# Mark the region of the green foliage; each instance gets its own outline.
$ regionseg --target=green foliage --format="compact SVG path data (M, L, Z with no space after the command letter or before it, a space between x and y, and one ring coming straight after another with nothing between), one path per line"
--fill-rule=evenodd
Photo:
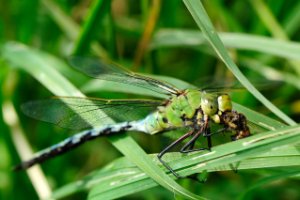
M202 198L221 199L230 199L234 198L247 199L261 198L268 199L299 199L300 126L296 124L300 119L299 81L300 71L300 52L299 39L300 3L293 1L208 1L192 0L174 0L170 2L157 0L127 1L110 0L80 1L64 1L36 0L17 1L2 1L0 24L1 47L0 62L0 79L2 90L0 97L1 110L0 143L0 199L29 199L44 198L87 199L174 199L198 199ZM105 98L162 98L158 94L130 86L90 79L70 68L64 59L72 54L85 56L90 55L113 60L131 69L169 82L180 88L193 87L186 82L200 86L212 84L198 81L207 76L225 83L237 79L245 86L246 90L232 93L235 109L245 114L251 123L254 136L230 143L229 135L213 135L214 147L211 152L202 151L184 155L177 153L168 153L164 159L183 177L203 172L210 173L204 184L185 179L175 182L172 174L166 174L167 170L159 164L155 154L145 154L158 152L172 141L162 136L149 136L135 133L98 139L60 157L42 163L43 171L38 166L26 172L12 172L11 167L22 159L30 157L32 150L37 151L53 144L68 136L65 130L30 119L24 116L19 108L22 103L31 100L47 98L54 95L63 96L95 96ZM267 79L283 81L281 85L269 89L261 94L250 82L257 79ZM144 48L143 62L138 62L139 46ZM150 23L154 23L156 28L153 32L146 26ZM160 11L157 19L155 16L155 10ZM120 159L120 153L125 156Z

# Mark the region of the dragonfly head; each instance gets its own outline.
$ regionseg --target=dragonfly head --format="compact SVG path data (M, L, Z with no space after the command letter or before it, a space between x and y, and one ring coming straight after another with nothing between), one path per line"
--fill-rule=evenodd
M245 116L242 114L235 111L225 111L227 112L223 112L221 116L221 121L228 129L236 132L231 138L232 140L236 140L244 138L250 136L250 130L247 124L247 120Z
M203 92L201 98L201 107L203 111L203 113L209 116L217 115L215 114L221 115L221 113L232 110L232 102L228 94L217 94L219 95L207 93Z

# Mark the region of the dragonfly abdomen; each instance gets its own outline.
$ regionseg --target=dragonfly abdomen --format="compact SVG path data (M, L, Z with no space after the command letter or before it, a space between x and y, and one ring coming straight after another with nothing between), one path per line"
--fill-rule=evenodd
M41 151L34 155L30 160L23 162L15 167L14 170L17 170L26 169L38 163L42 163L44 161L48 159L64 153L86 142L87 141L94 139L100 136L110 135L116 133L121 133L125 131L136 130L139 128L139 127L136 122L125 122L121 123L109 125L102 127L89 130L83 131L71 137L67 138L61 142ZM141 128L138 130L141 131Z

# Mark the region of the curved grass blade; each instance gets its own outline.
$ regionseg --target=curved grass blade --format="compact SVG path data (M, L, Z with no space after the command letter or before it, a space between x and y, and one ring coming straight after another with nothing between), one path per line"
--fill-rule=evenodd
M256 72L269 79L274 79L278 80L283 81L293 86L299 90L300 90L300 80L298 76L292 73L288 72L281 71L274 68L273 67L262 64L255 59L251 59L243 57L241 57L240 60L241 63L246 67Z
M91 193L96 194L100 192L111 193L115 193L115 198L120 197L119 192L123 195L127 195L157 186L157 183L150 179L132 163L128 159L123 157L112 162L102 169L95 171L81 180L69 184L55 191L52 198L61 198L82 190L85 190L94 187L93 191ZM204 152L200 152L184 156L179 153L170 153L166 155L165 159L169 164L176 165L177 169L185 169L180 173L187 175L201 172L206 169L208 172L221 171L231 171L232 169L230 165L219 162L219 165L207 165L203 164L197 167L198 163L195 162L192 166L188 164L193 161L196 155L199 162L206 160L210 162L214 160L218 161L223 156L227 154L229 150L235 146L234 142L232 142L213 148L217 155ZM260 169L265 168L265 169L277 167L295 167L300 166L300 160L299 147L289 146L279 148L274 148L273 150L262 153L258 153L240 161L237 170L240 171L252 169ZM159 164L159 163L156 159L156 154L148 155ZM223 154L221 151L225 149L228 151ZM239 154L232 157L238 158ZM114 190L109 186L113 185ZM182 164L186 161L187 165ZM104 197L99 194L98 197ZM139 187L135 187L138 183Z
M82 32L80 32L80 27L69 15L65 13L63 9L62 9L54 2L50 0L42 0L41 2L43 5L46 11L52 19L55 22L68 38L74 41L77 39L79 35L84 36L84 40L89 42L86 45L90 44L90 38L91 40L90 32L86 30L82 30ZM108 57L107 53L104 49L99 43L93 42L92 43L92 49L98 56L107 58ZM81 49L86 46L82 47L83 43L83 38L82 40L81 36L77 42L77 49L82 51ZM101 3L102 2L96 1L94 9L92 9L92 12L98 9L99 8L98 3L102 4ZM90 20L90 18L87 22L87 23L92 24ZM87 27L91 28L90 25L85 25L86 29ZM109 1L105 1L103 4L104 4Z
M296 123L275 106L260 93L249 81L242 73L230 57L221 41L216 32L202 4L200 0L183 0L186 6L190 12L194 19L197 24L207 38L209 42L219 57L224 63L232 72L239 81L260 101L271 111L284 121L290 125L296 125Z
M50 0L42 0L41 3L46 12L48 12L53 21L55 22L64 33L64 35L68 37L72 40L75 40L78 36L79 31L80 27L72 20L72 18L65 13L64 12L59 6L57 3Z
M290 126L275 130L257 134L248 138L218 146L210 152L205 154L194 154L187 158L187 162L191 165L196 164L193 168L196 170L203 167L203 165L211 167L216 167L222 165L239 162L243 160L251 157L260 155L264 153L269 153L281 149L286 145L291 146L297 144L299 140L300 136L300 126L298 125L296 126ZM299 150L297 154L299 156Z
M250 187L243 193L242 194L238 199L246 199L247 194L256 189L260 187L264 186L269 183L274 181L278 181L278 180L291 177L298 176L300 175L300 170L293 170L293 171L281 173L276 175L267 177L260 180L255 184Z
M284 58L287 59L291 59L300 60L300 47L299 43L295 42L278 40L267 37L259 36L254 36L249 34L235 33L218 33L225 47L238 49L239 50L251 50ZM164 48L181 47L185 47L192 48L197 50L202 51L201 45L205 45L208 43L205 39L203 34L199 31L194 30L172 29L166 29L157 32L152 41L151 46L152 49ZM265 65L254 59L250 59L245 57L239 57L239 61L247 67L257 72L270 79L283 81L292 85L299 89L300 87L300 82L297 76L289 73L276 70Z
M73 54L78 55L82 55L86 52L88 51L89 47L90 44L93 39L92 37L95 29L100 20L98 19L103 19L103 16L108 13L109 13L111 1L109 0L96 0L98 1L94 1L94 3L91 8L86 20L83 26L73 51Z
M29 73L44 85L49 90L54 94L60 96L83 96L80 91L76 88L48 64L47 60L54 59L52 56L29 48L23 44L15 43L6 43L2 49L2 57L12 65L22 69ZM113 144L117 148L126 156L130 157L131 161L133 162L142 169L159 184L171 191L183 196L188 199L205 199L192 193L183 188L168 176L156 165L152 161L142 149L137 145L133 139L124 134L119 138L114 136L108 138ZM58 61L61 65L65 65L63 63ZM22 61L26 60L26 62Z
M287 59L291 59L300 60L300 44L296 42L278 40L271 38L263 36L257 36L248 34L238 33L218 33L219 36L225 47L230 48L234 48L240 50L251 50L280 57ZM207 45L208 43L205 39L204 34L197 30L171 29L165 29L159 31L155 34L150 46L151 49L163 48L178 47L187 47L196 49L200 49L202 45Z

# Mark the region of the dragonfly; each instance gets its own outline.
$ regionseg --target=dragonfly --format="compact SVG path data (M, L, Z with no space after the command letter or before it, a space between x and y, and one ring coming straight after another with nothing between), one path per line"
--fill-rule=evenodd
M130 71L117 64L100 60L94 58L72 57L69 62L75 69L91 77L98 79L137 86L157 93L166 95L165 99L158 100L146 99L108 99L81 97L55 97L44 100L37 100L26 103L22 105L22 109L25 114L36 119L56 124L61 127L79 130L82 131L66 139L59 143L38 152L30 159L21 163L15 167L15 170L26 169L36 164L41 163L48 159L64 153L88 141L102 136L106 136L123 133L127 131L135 131L153 135L159 133L167 132L175 129L186 128L187 131L157 154L158 160L177 178L181 177L162 159L164 155L178 145L188 139L188 141L181 147L180 152L185 153L203 150L209 150L212 146L210 124L217 124L222 126L224 130L232 132L231 140L238 140L247 137L251 135L249 127L245 115L232 109L232 102L228 93L221 91L206 90L191 88L183 89L179 89L171 84ZM195 148L195 143L200 136L206 138L207 142L207 148ZM142 111L148 113L145 117L140 118L138 113Z

